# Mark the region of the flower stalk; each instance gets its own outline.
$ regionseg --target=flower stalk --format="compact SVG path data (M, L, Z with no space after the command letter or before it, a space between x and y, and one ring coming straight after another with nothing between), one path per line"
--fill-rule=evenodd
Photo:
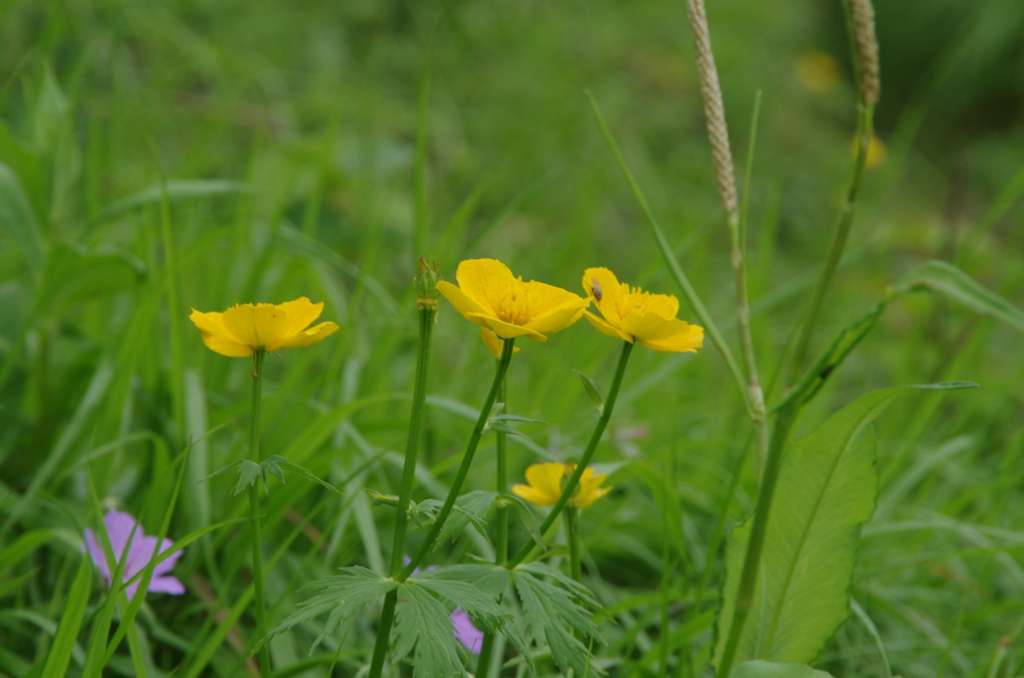
M248 488L252 530L252 568L257 627L256 638L264 638L267 632L261 545L261 529L259 499L258 480ZM263 364L266 351L260 348L253 355L253 365L252 376L253 382L250 427L249 459L258 465L261 463L259 446L260 413ZM259 650L260 674L265 678L270 676L271 671L268 645L264 644Z
M582 456L566 484L560 497L539 529L539 534L546 534L557 519L578 487L580 479L593 456L597 446L611 417L630 354L634 344L627 341L623 345L616 371L605 401L601 415ZM522 563L530 554L534 547L533 542L528 542L520 550L505 566L510 569Z
M414 279L414 287L417 297L419 332L416 369L411 414L397 508L390 572L392 578L402 582L406 577L402 576L408 521L408 514L418 457L418 446L425 401L429 356L433 329L438 309L435 285L440 275L436 262L429 262L421 258ZM389 644L397 600L397 588L386 594L369 674L380 677Z

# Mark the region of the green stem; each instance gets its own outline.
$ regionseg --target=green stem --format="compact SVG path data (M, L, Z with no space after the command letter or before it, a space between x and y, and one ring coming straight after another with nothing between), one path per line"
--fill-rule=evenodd
M418 458L418 444L425 399L428 362L433 327L437 309L436 305L419 307L419 343L412 406L403 471L400 488L395 527L390 573L390 577L398 577L402 572L405 541L408 522L408 511Z
M788 408L780 413L772 435L767 459L753 519L751 532L746 552L729 632L717 675L724 678L729 676L744 624L752 606L754 593L771 504L780 469L786 442L797 413L798 408Z
M507 371L513 353L514 339L504 340L504 346L499 365L492 385L473 430L456 477L444 504L439 512L431 529L418 550L399 577L395 578L400 582L405 581L417 567L434 545L450 513L467 475L481 437L497 397L498 391ZM368 678L380 678L371 673Z
M495 550L495 564L502 565L508 560L508 507L503 499L499 498L496 510L497 536ZM501 431L496 431L496 490L499 494L504 494L508 490L506 451L507 434ZM496 633L492 632L485 632L477 665L476 678L488 678ZM506 382L503 380L499 388L498 401L505 404L504 412L508 411Z
M542 535L546 533L558 518L567 501L575 492L581 477L592 457L611 416L633 344L629 342L624 342L614 377L596 427L580 460L574 472L564 487L562 494L541 526L539 531ZM510 569L515 567L528 557L534 545L531 541L524 545L516 555L505 566Z
M847 241L854 220L856 204L864 172L868 149L873 133L873 108L858 103L857 148L853 171L827 258L807 309L803 318L791 362L790 382L798 379L806 361L810 343L821 307L837 268Z
M252 522L252 567L258 639L264 638L267 634L261 546L261 529L259 499L259 480L257 479L249 488L248 492ZM253 382L250 427L249 459L258 465L261 461L259 447L260 413L262 376L265 351L259 348L254 355L252 376ZM271 671L268 645L264 644L259 651L261 675L265 678L270 676Z
M574 506L570 506L565 509L564 516L567 542L569 547L570 561L570 575L574 581L581 582L581 560L580 545L578 531L578 508Z
M426 391L426 384L432 333L437 308L436 301L432 304L420 302L419 307L419 340L413 398L407 440L407 444L398 502L390 572L390 576L401 581L405 544L408 522L408 513L418 456L418 444ZM389 645L391 628L393 624L397 599L397 588L387 594L385 598L369 673L370 676L380 677Z

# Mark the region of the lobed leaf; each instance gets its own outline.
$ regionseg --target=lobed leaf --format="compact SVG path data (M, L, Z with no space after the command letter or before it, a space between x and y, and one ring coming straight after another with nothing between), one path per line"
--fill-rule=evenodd
M538 564L517 567L513 571L513 581L522 603L524 616L529 634L538 645L547 644L557 665L565 675L570 668L579 676L587 675L588 671L597 674L597 667L591 666L589 650L571 630L581 637L592 636L596 630L589 612L578 605L570 593L536 577ZM545 575L553 574L551 568L542 568Z
M732 670L730 678L832 678L831 674L814 669L804 664L794 663L784 664L755 660L741 663Z
M400 588L394 627L396 642L394 651L396 657L404 657L413 652L412 665L414 678L448 678L467 675L459 656L459 644L454 635L454 625L445 606L424 587L410 579L399 587Z
M485 539L487 538L485 518L487 512L499 494L495 492L481 491L473 491L458 497L453 507L453 511L444 525L434 547L434 551L447 540L455 541L460 537L468 525L472 523L474 527Z

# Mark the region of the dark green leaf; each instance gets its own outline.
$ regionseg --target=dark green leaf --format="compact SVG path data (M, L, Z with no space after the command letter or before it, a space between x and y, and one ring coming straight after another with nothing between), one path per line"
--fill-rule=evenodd
M0 223L9 230L14 241L22 251L31 269L40 274L45 264L45 255L42 236L34 213L17 174L6 164L0 161Z
M509 494L502 494L502 500L510 502L515 509L531 537L542 550L547 551L547 547L540 530L540 526L537 521L532 510L526 502L520 498Z
M415 578L420 581L433 580L455 580L467 583L485 593L494 597L503 595L511 584L512 573L507 569L498 565L486 564L463 564L461 565L451 565L423 571L417 574Z
M410 579L400 587L394 627L396 640L395 657L404 657L413 651L412 667L414 678L450 678L454 676L465 676L465 670L459 656L459 644L454 635L454 627L447 608L425 588Z
M286 482L279 462L286 461L281 457L277 455L272 455L272 456L264 460L261 464L264 480L268 474L278 478L283 485Z
M497 603L494 596L480 590L469 583L457 579L425 576L420 573L407 581L407 583L414 583L449 601L453 606L461 608L489 631L495 631L503 624L504 618L508 616ZM427 572L433 572L440 568Z
M239 477L233 492L235 496L256 483L258 477L263 474L263 470L261 466L250 460L243 460L239 468Z
M257 644L256 650L275 636L284 632L301 623L309 621L321 615L329 613L328 622L310 649L310 654L323 639L335 631L342 621L358 612L366 605L395 588L398 584L391 579L380 576L370 570L356 566L342 569L341 574L312 583L301 590L303 600L297 605L298 609Z
M571 667L578 676L599 672L590 663L590 656L587 648L571 630L575 630L579 637L594 635L595 629L590 613L575 602L572 595L565 590L541 580L521 566L513 570L513 581L520 598L529 634L538 645L547 644L556 663L565 675Z

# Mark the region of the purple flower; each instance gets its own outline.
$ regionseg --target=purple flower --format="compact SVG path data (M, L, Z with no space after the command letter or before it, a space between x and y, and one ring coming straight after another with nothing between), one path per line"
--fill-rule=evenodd
M465 648L474 654L479 655L484 633L474 626L469 615L459 607L456 607L450 615L451 620L454 626L454 634L457 640L462 643ZM408 565L411 560L408 556L403 556L404 563ZM415 568L411 574L413 577L420 572L419 568ZM427 568L429 570L435 568L432 566Z
M124 555L130 536L131 542L123 572L123 581L126 582L144 569L153 555L157 544L157 537L145 535L141 526L136 528L137 521L129 514L112 510L105 515L104 522L115 558L120 561ZM186 593L183 584L174 576L165 576L174 566L183 551L178 551L163 561L155 565L148 591L180 595ZM91 529L85 529L86 546L90 556L109 586L112 582L112 576L102 547ZM129 598L133 597L141 580L126 587L126 593ZM160 547L160 554L173 547L173 541L165 538Z
M450 616L455 628L454 632L456 639L460 642L470 651L474 654L479 654L482 641L485 633L474 626L468 613L467 613L457 606Z

